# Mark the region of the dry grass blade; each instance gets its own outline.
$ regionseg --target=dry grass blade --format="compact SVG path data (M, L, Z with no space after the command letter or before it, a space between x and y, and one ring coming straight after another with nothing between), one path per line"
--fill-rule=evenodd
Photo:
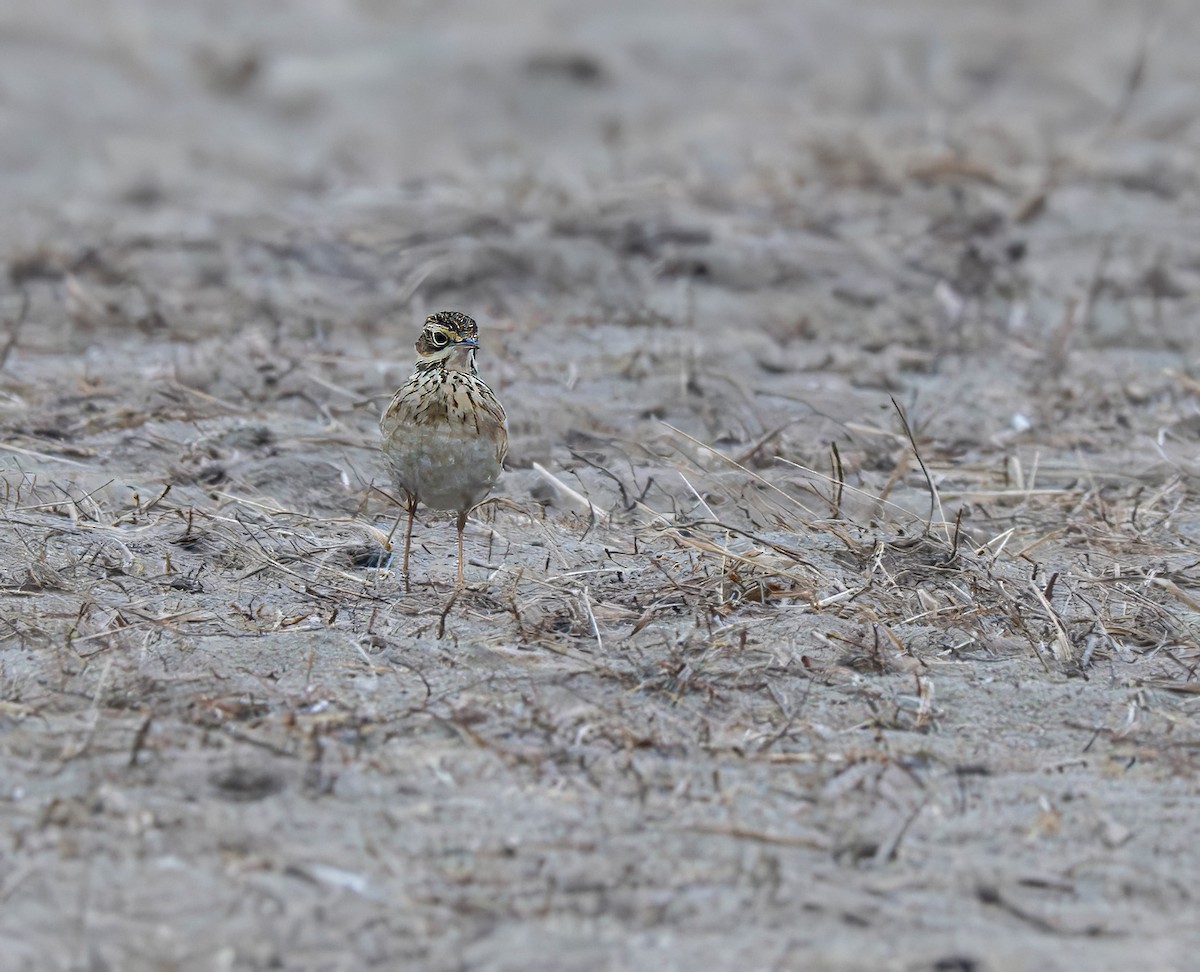
M8 334L0 345L0 370L4 369L17 342L22 328L27 320L30 307L30 299L28 291L22 286L21 291L21 305L15 320L8 324Z
M945 524L945 517L941 509L941 501L936 487L925 463L905 411L896 399L892 396L891 401L901 422L903 430L924 476L930 495L930 508L926 523L926 532L930 530L932 526L935 512L940 513L941 523Z
M559 496L575 507L581 512L585 512L599 521L603 522L610 518L610 512L595 505L591 500L568 485L559 477L554 475L538 462L533 462L532 468L555 492Z

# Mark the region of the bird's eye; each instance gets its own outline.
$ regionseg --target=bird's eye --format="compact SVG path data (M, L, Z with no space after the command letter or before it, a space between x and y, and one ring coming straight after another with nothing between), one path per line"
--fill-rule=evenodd
M430 337L431 342L435 348L444 348L449 342L447 335L441 332L433 332Z

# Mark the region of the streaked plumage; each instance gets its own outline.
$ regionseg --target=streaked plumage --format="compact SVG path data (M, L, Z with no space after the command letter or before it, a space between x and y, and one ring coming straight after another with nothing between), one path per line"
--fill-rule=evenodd
M458 513L458 583L463 584L463 530L469 511L487 497L501 472L507 449L506 413L490 387L478 376L475 362L478 328L474 319L457 312L444 311L429 316L416 343L417 359L414 374L394 395L381 420L382 448L397 487L404 497L408 518L403 562L406 590L410 588L408 568L413 520L418 503L434 509Z

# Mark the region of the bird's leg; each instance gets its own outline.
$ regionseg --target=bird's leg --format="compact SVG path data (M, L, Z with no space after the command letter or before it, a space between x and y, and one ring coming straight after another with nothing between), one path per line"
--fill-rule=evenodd
M463 550L463 534L468 515L468 511L461 511L457 518L458 567L458 588L462 588L464 585L463 563L464 559Z
M406 594L411 592L409 568L409 562L413 524L418 501L416 497L409 495L407 499L407 510L408 516L402 564L402 571L404 578Z

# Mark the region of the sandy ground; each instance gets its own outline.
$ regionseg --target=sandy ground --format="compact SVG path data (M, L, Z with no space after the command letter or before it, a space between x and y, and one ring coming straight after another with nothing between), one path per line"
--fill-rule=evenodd
M1200 815L1197 325L1200 302L1198 23L1188 0L749 2L226 2L13 0L0 11L0 489L0 964L5 969L1182 969L1194 967ZM482 325L481 367L511 414L509 471L468 529L469 589L455 595L452 522L424 513L417 529L413 594L379 560L395 510L378 451L377 412L407 372L420 319L441 307L470 311Z

